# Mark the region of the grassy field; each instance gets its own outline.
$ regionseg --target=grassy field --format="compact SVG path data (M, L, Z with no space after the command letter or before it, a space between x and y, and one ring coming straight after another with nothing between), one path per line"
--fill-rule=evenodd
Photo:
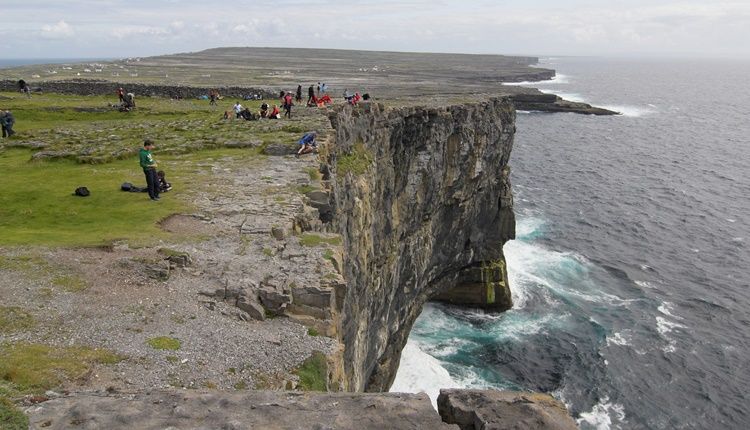
M230 109L235 100L223 100L218 107L209 106L207 101L146 98L137 101L138 109L123 114L110 106L114 99L100 96L35 95L30 100L18 94L0 93L0 109L10 109L16 118L16 134L13 138L0 140L0 169L3 173L4 189L0 196L0 246L27 245L80 246L104 244L120 239L143 244L166 238L170 235L158 228L158 221L172 214L190 211L192 193L202 187L211 161L227 156L237 159L261 159L263 148L272 143L293 145L303 132L325 126L325 117L313 111L304 113L292 121L250 121L221 119L222 111ZM138 164L137 153L145 137L156 141L155 157L175 188L158 202L149 201L146 194L121 192L120 185L125 182L145 187L145 178ZM85 186L92 192L89 197L75 197L72 192L79 186ZM252 101L249 106L256 110L261 102Z

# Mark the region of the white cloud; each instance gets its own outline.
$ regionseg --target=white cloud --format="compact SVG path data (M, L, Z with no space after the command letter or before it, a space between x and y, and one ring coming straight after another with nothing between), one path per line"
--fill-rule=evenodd
M238 0L233 7L219 7L204 0L73 0L63 2L48 0L1 0L0 33L9 48L3 52L11 57L33 49L41 56L54 54L58 46L37 40L66 40L73 56L96 56L116 50L136 56L199 50L210 47L241 45L425 51L578 55L692 52L708 55L731 52L750 57L750 45L735 42L750 37L750 0L623 0L604 2L593 0L472 0L353 0L342 7L335 0L277 0L273 2Z
M169 34L169 30L160 27L140 25L127 25L123 26L117 26L110 31L110 34L116 38L121 39L136 36L161 36Z
M42 37L52 39L67 38L73 36L75 32L72 26L71 26L63 20L59 20L56 24L48 25L43 25L41 29L41 33Z

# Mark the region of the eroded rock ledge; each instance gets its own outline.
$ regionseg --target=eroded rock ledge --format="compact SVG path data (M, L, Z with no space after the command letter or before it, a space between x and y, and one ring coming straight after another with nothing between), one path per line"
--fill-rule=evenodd
M547 395L525 393L470 390L442 390L438 412L434 411L426 394L303 393L256 391L237 393L166 390L132 394L82 393L73 396L58 398L27 408L31 430L94 429L120 430L125 429L161 430L218 429L226 430L255 429L377 430L448 429L461 430L528 429L572 430L577 428L560 403Z

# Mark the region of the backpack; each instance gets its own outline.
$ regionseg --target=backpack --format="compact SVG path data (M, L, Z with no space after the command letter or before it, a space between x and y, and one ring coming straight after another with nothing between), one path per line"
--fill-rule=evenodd
M86 197L90 195L90 193L87 187L79 187L75 189L74 194L76 196Z
M284 97L284 101L286 105L292 105L292 100L293 98L291 94L288 94Z
M131 190L133 187L134 186L130 183L126 182L121 185L121 190L124 191L131 191Z

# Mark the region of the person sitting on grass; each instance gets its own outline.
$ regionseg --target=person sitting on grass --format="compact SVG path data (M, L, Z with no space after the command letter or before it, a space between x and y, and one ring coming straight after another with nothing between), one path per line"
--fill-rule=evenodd
M238 119L242 116L240 115L243 109L242 105L241 105L238 100L233 107L236 117L236 119Z
M157 172L158 184L159 192L161 193L166 192L172 189L172 185L166 181L165 174L166 173L162 170L161 170Z
M260 111L259 113L261 118L266 118L268 117L268 113L269 105L265 102L261 104Z
M316 137L318 132L312 131L307 133L298 141L298 145L300 145L300 149L298 151L296 155L298 157L303 154L312 153L317 147Z
M273 105L272 111L271 112L268 116L269 119L281 119L281 116L280 111L277 105Z

